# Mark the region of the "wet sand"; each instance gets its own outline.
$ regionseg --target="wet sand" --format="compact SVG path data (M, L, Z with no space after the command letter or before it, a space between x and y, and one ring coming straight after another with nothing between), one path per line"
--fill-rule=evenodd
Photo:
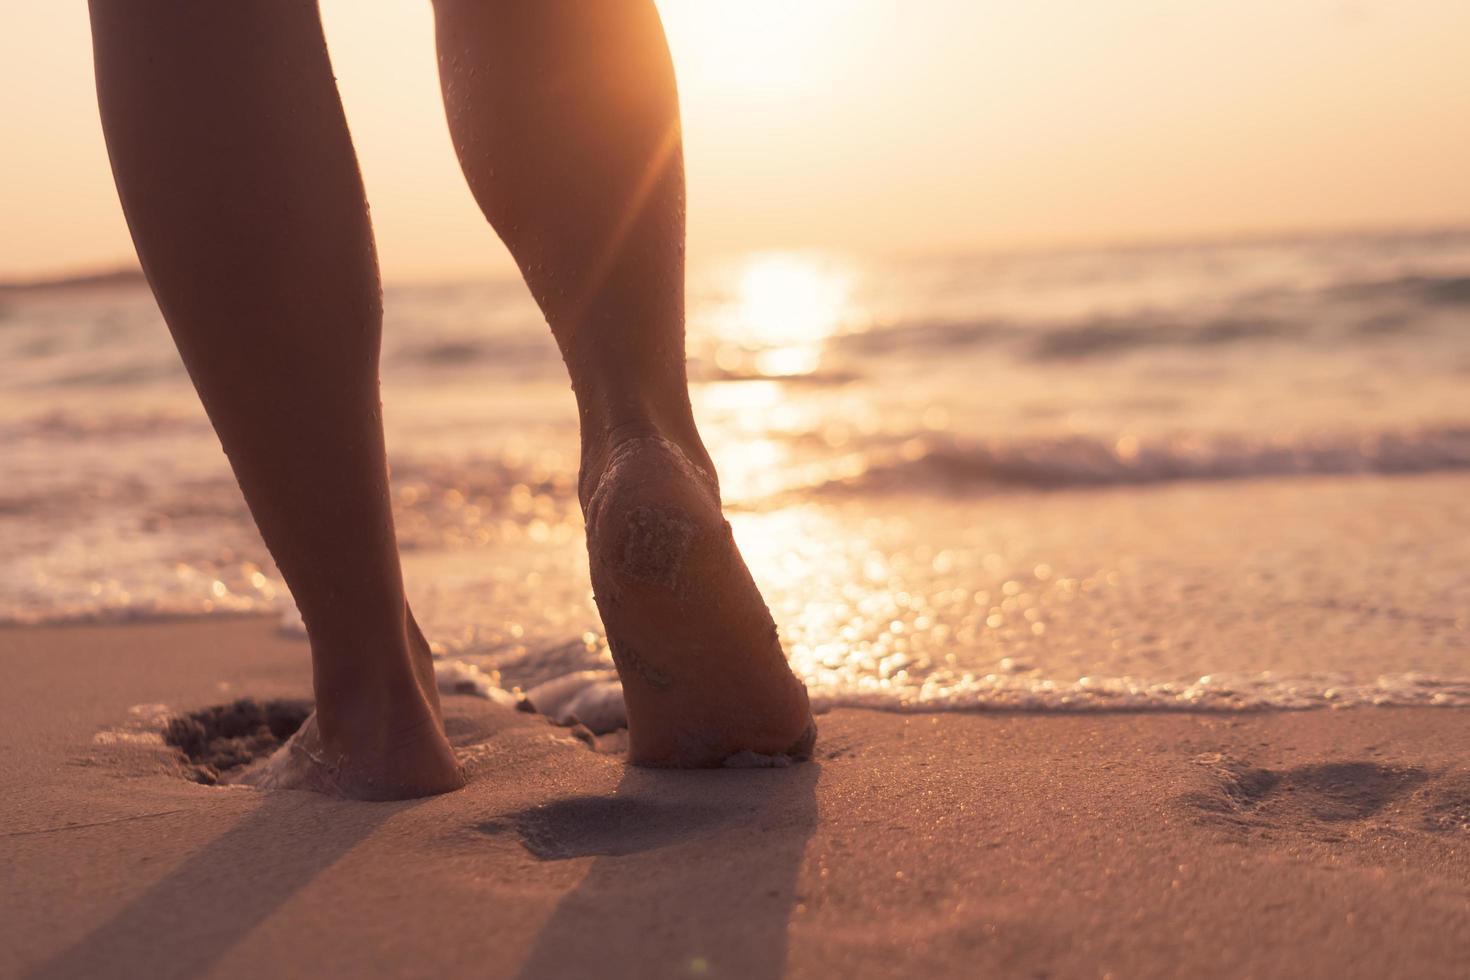
M252 697L299 697L309 690L306 649L260 620L0 630L0 868L0 976L260 976L265 975L567 977L985 976L1464 976L1470 941L1470 713L1463 709L1359 709L1242 715L891 714L841 709L823 716L816 762L782 771L651 772L628 769L537 717L458 695L447 700L450 732L472 774L468 789L450 796L392 805L191 783L183 758L154 735L160 704L176 712Z

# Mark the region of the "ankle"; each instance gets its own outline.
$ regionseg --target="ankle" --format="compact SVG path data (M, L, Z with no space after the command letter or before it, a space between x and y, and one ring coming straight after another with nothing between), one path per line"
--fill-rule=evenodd
M593 420L584 416L582 429L581 466L578 489L584 512L613 455L620 446L632 441L651 438L664 440L678 447L689 461L707 474L712 481L717 482L714 466L691 415L687 412L674 419L660 418L651 414L623 414L614 419L603 417Z
M416 629L410 629L399 643L358 644L332 655L313 642L314 684L320 728L325 743L361 746L380 740L391 740L399 735L401 729L416 727L424 718L437 724L439 716L437 691L434 679L432 656Z
M441 730L440 717L415 682L407 682L388 687L371 689L365 685L345 696L343 692L317 697L318 724L323 745L337 755L353 758L372 757L386 753L394 747Z

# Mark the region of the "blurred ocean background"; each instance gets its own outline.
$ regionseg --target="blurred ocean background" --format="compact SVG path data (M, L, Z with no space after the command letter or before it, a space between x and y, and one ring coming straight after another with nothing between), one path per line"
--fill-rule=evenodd
M771 251L701 266L690 281L689 345L696 411L718 466L734 530L780 624L792 662L821 702L921 708L1220 709L1358 704L1470 704L1470 230L891 259ZM0 624L27 624L257 613L294 621L290 599L255 530L145 284L129 273L0 288ZM477 683L520 689L572 671L611 666L591 598L575 495L576 417L556 350L523 285L512 280L392 286L385 291L384 398L400 539L414 608L439 653Z

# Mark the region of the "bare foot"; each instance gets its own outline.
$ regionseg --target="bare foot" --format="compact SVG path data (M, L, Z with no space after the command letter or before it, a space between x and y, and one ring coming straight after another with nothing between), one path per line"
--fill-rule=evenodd
M393 740L370 754L335 751L324 744L315 711L280 749L263 762L251 767L233 782L268 790L287 789L309 790L343 798L376 801L417 798L451 791L463 786L463 776L441 731L430 721L416 731L400 732Z
M610 448L602 472L591 481L585 508L592 583L624 692L628 717L630 762L661 767L708 767L765 757L776 763L810 757L815 732L806 691L789 669L772 618L739 553L721 509L715 480L673 443L653 435L626 439Z
M386 703L369 703L360 693L333 708L334 731L324 736L317 712L313 712L284 745L263 762L250 768L234 781L264 789L303 789L351 799L378 801L415 798L453 791L463 785L464 777L444 733L432 658L428 645L410 614L408 618L409 652L412 681L391 688ZM375 686L364 683L358 692L372 690Z

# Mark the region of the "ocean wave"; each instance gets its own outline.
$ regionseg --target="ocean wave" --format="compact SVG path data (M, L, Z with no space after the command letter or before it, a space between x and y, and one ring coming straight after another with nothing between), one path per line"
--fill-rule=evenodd
M1194 320L1147 317L1103 318L1041 330L1027 346L1027 356L1034 361L1067 361L1121 354L1147 347L1173 346L1199 348L1256 340L1282 337L1302 332L1305 325L1265 318L1227 317L1211 317Z
M1098 674L1073 678L1046 677L1044 670L1021 668L985 672L941 669L916 677L838 677L823 668L802 676L817 713L843 707L898 712L1024 712L1047 713L1153 712L1225 713L1375 707L1470 707L1470 677L1438 676L1419 672L1387 673L1365 677L1340 673L1220 672L1184 679ZM444 692L472 695L542 713L559 725L584 725L599 734L627 725L620 681L609 665L602 640L586 638L526 649L510 658L435 641L435 673ZM147 623L196 618L259 616L275 619L282 634L305 638L300 615L279 579L255 574L238 583L223 573L190 571L167 593L118 593L116 586L83 602L49 608L5 609L0 624L10 626Z
M1197 349L1240 343L1306 336L1315 328L1313 322L1272 312L1191 313L1142 310L1126 315L1091 315L1050 321L987 319L968 321L927 321L880 325L834 338L832 347L840 355L860 357L888 354L943 354L962 349L1002 345L1013 355L1036 363L1071 362L1122 355L1144 349L1171 347Z
M1334 299L1352 301L1403 300L1435 306L1459 306L1470 305L1470 275L1405 275L1396 277L1335 284L1324 290L1324 294Z
M133 266L92 272L22 278L0 281L0 295L74 291L111 288L138 288L147 285L142 269Z
M816 488L827 492L976 491L987 489L1059 489L1143 485L1186 480L1218 481L1291 476L1342 475L1391 475L1470 470L1470 426L1448 426L1415 430L1271 438L1236 436L1195 436L1151 439L1075 437L1009 441L907 443L897 459L877 460L856 476L827 482Z
M810 371L788 375L764 372L756 370L720 368L692 358L689 368L690 379L697 382L726 382L777 381L789 386L808 387L839 386L861 380L864 375L854 370L820 368Z
M81 414L58 410L30 417L0 422L0 443L23 440L55 440L63 442L134 437L153 437L188 433L203 434L210 431L208 420L200 408L196 411L166 411L96 414Z
M1332 674L1284 676L1268 672L1251 675L1206 675L1190 681L1155 680L1133 677L1084 677L1070 681L1006 674L932 676L921 684L897 684L875 678L862 687L823 685L818 679L807 679L813 710L820 713L843 707L902 712L986 712L1003 711L1049 713L1146 712L1232 713L1359 707L1470 707L1470 678L1441 678L1417 673L1387 674L1365 681ZM561 725L583 725L597 735L626 726L626 711L617 674L606 669L585 669L553 678L525 690L499 688L497 675L446 657L435 668L445 691L473 694L506 703L513 700Z
M1413 429L1267 436L1227 433L1147 437L1083 435L976 440L930 432L897 432L856 438L835 455L821 438L802 431L784 436L798 458L788 469L772 473L766 489L725 501L736 510L762 510L813 494L820 498L886 494L982 495L1003 492L1105 489L1186 481L1234 481L1288 477L1427 474L1470 470L1470 422ZM472 535L488 523L576 522L576 473L570 458L543 461L491 453L453 459L394 457L393 492L402 548L445 547L461 532ZM85 471L72 480L29 478L0 489L0 513L75 525L79 515L100 507L125 524L135 521L146 530L156 525L216 518L250 531L239 489L223 464L206 472L98 475ZM187 415L121 415L106 419L55 414L0 426L0 445L28 439L95 440L192 436L213 453L206 421Z
M839 335L832 342L838 350L854 354L875 354L906 353L924 349L941 350L969 347L1012 338L1032 331L1020 323L993 319L972 320L899 322L894 324L874 326L862 331Z
M1323 287L1281 286L1246 292L1209 303L1180 307L1140 305L1131 310L1101 310L1060 318L989 316L952 320L917 320L875 324L831 339L833 351L851 356L944 354L957 350L999 346L1023 360L1044 363L1080 362L1158 348L1205 350L1225 345L1287 340L1300 342L1323 338L1351 342L1355 337L1432 329L1435 311L1470 306L1470 275L1457 273L1440 275L1418 274L1338 282Z
M390 350L387 361L390 366L395 365L440 368L503 366L520 369L532 366L559 368L561 361L555 345L543 330L526 329L525 334L510 336L465 337L399 345Z
M1128 676L1116 677L1090 676L1072 680L1054 680L1004 674L968 675L951 682L932 676L924 684L895 690L816 690L812 701L819 708L856 707L913 711L1049 711L1072 712L1139 711L1230 713L1257 711L1357 707L1470 706L1470 678L1443 678L1413 673L1381 675L1366 682L1335 674L1284 676L1266 672L1253 675L1207 675L1191 681L1153 680Z

